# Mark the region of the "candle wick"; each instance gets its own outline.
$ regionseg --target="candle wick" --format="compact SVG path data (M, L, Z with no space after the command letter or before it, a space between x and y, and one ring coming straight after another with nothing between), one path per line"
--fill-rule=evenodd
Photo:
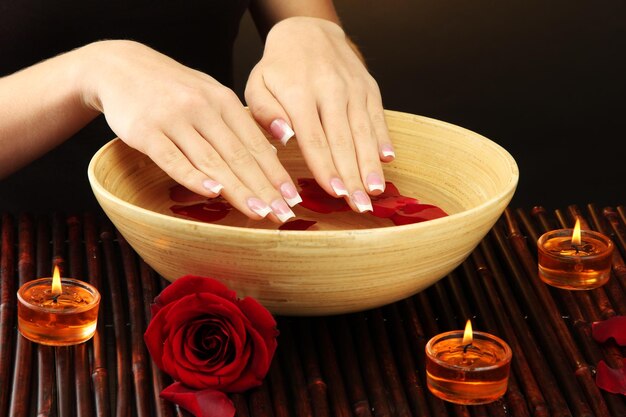
M463 348L463 353L466 354L468 349L472 346L472 343L470 343L466 345Z
M53 300L52 298L53 303L57 303L58 301L58 297L59 299L60 294L56 294L58 295L53 295Z

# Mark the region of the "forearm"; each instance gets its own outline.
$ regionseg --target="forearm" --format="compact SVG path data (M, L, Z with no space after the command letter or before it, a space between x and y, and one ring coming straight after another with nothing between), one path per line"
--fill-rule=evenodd
M291 17L298 16L302 16L322 18L340 24L339 18L334 7L332 0L282 1L284 0L251 0L250 11L260 34L264 39L272 26L282 20Z
M264 40L272 26L280 21L290 17L301 16L321 18L335 23L341 26L340 20L335 8L332 0L315 0L288 2L280 0L252 0L250 10L260 35ZM365 64L365 60L358 46L346 34L346 41L361 61Z
M80 88L84 66L83 50L76 50L42 62L0 79L0 179L32 161L50 150L79 130L97 116L98 112L88 108L83 102Z

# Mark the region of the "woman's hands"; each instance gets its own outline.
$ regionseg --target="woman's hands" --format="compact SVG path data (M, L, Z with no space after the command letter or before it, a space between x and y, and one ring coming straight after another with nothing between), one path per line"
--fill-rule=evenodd
M331 21L317 18L293 17L283 19L269 31L263 58L251 73L246 90L246 98L255 118L247 111L234 93L206 74L193 70L146 46L132 41L116 40L96 42L42 62L0 79L0 146L0 177L5 176L58 145L102 112L113 131L128 144L151 157L173 179L196 193L209 197L221 194L236 208L252 219L268 218L282 223L295 215L289 207L301 201L294 183L277 158L276 150L268 141L254 119L277 138L288 139L294 130L308 166L321 186L333 196L345 196L353 209L360 212L372 210L368 194L375 195L385 189L380 160L389 162L394 156L384 120L382 104L378 87L352 48L342 29Z
M268 216L274 221L283 222L294 216L287 202L292 206L301 200L290 177L277 158L275 149L268 141L235 94L208 75L191 69L143 45L128 41L102 41L83 47L84 62L89 63L83 82L84 100L88 107L103 112L112 130L130 146L146 154L172 178L194 192L209 197L214 197L221 193L233 206L251 218L258 219Z
M384 190L384 178L380 161L391 161L395 156L384 118L381 96L377 85L351 46L344 32L337 24L323 19L308 17L292 17L278 23L268 32L263 57L250 74L245 93L246 101L256 120L277 139L288 140L290 125L296 133L299 146L309 167L320 185L331 195L344 196L354 210L361 212L373 209L368 194L376 195Z

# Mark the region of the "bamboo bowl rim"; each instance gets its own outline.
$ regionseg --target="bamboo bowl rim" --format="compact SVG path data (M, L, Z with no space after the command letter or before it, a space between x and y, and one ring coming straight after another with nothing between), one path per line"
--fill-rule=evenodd
M511 170L508 184L495 194L483 202L470 208L439 218L417 223L402 225L393 225L388 227L333 230L284 230L224 225L173 216L161 213L130 203L114 194L101 184L95 174L95 167L100 155L123 140L117 137L108 142L95 153L88 166L88 178L95 191L124 208L130 210L160 219L167 219L172 225L193 226L194 228L243 231L249 234L261 236L302 236L306 234L313 234L320 237L324 236L330 238L343 236L347 233L354 234L368 234L374 229L382 232L388 230L417 230L434 227L438 225L456 221L461 218L471 216L474 212L479 212L503 199L516 188L519 180L519 171L516 161L508 151L500 145L477 133L453 124L436 119L392 110L385 110L385 115L408 115L432 124L468 132L477 140L481 140L495 147L508 162Z

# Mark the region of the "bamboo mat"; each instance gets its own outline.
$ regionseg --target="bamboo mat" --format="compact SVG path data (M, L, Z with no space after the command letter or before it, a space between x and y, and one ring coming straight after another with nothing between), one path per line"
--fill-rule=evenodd
M279 317L279 348L265 383L255 390L231 396L240 417L272 417L489 416L626 416L626 398L599 390L594 383L595 365L603 358L611 367L617 367L626 351L612 342L597 344L590 336L592 322L626 313L626 207L598 208L591 204L583 208L573 206L554 211L536 207L529 211L509 208L469 258L450 275L419 294L385 307L359 313L331 317L301 318ZM158 392L171 381L154 367L142 342L151 300L167 284L143 262L102 215L55 215L33 218L25 214L15 215L3 214L1 227L0 302L0 416L185 416L189 415L158 399ZM444 331L462 328L467 318L471 318L475 329L497 334L509 343L513 350L513 368L506 396L490 405L464 407L445 403L430 394L425 386L424 347L430 337ZM94 283L102 292L101 317L95 338L84 344L69 348L53 348L35 345L20 336L16 329L16 290L22 283L36 277L49 276L54 262L60 264L63 274ZM545 286L536 275L536 238L546 230L572 226L574 215L582 216L584 226L608 234L616 244L612 277L607 285L592 291L564 291Z

